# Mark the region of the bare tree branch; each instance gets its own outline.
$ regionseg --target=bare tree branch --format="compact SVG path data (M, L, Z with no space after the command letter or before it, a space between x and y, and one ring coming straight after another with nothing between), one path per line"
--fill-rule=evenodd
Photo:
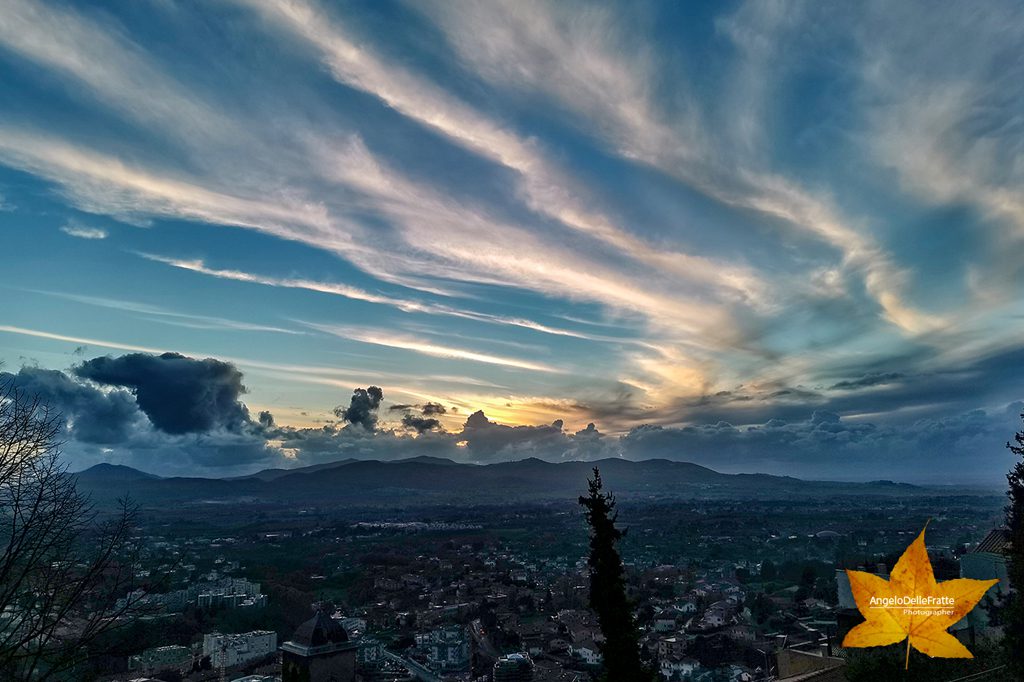
M61 457L63 418L37 398L27 396L11 381L0 385L0 679L37 679L62 678L90 656L89 646L99 635L129 621L135 604L129 599L118 602L118 596L132 592L138 548L130 540L137 512L129 500L122 500L118 514L102 516L78 490Z

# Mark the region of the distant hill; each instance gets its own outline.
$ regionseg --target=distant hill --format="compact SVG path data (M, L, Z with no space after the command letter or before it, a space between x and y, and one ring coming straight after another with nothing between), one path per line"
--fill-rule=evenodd
M128 466L105 463L101 463L73 475L79 480L77 481L101 484L127 482L146 480L159 480L159 476L141 471Z
M395 460L390 460L384 463L418 463L433 464L443 466L457 466L458 463L448 459L444 458L422 455L414 457ZM346 460L350 462L354 460Z
M274 468L270 469L265 469L250 475L229 478L224 480L233 480L256 479L264 481L273 481L283 476L300 473L311 473L342 466L360 461L360 460L351 458L343 460L289 469Z
M255 502L328 506L367 505L407 506L431 504L501 504L532 501L573 500L585 491L587 478L595 466L600 468L606 487L622 499L766 498L770 499L817 498L839 495L901 495L930 493L930 489L887 481L856 483L806 481L790 477L761 474L724 474L696 464L659 459L638 461L607 459L595 462L549 462L534 458L486 465L459 463L430 456L393 461L349 459L296 469L267 469L247 477L228 479L192 478L161 478L126 467L99 465L77 475L79 487L98 497L118 497L129 482L133 496L148 503Z

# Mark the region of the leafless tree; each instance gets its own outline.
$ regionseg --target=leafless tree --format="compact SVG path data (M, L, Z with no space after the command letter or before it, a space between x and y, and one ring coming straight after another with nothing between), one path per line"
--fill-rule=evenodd
M131 600L117 600L132 589L136 547L132 539L135 508L124 499L116 512L101 513L76 489L74 477L68 473L61 455L63 417L37 397L28 396L10 380L0 384L0 679L50 679L68 676L90 656L89 646L100 635L126 621L132 608Z

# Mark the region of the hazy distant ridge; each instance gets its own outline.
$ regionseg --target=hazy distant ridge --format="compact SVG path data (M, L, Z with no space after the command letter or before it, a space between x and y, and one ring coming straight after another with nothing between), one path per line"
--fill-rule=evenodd
M820 482L763 474L723 474L697 464L659 459L636 461L609 459L593 462L548 462L534 458L486 465L465 464L437 458L421 457L397 461L345 460L294 469L266 469L246 477L224 478L161 478L125 466L101 464L76 474L79 487L102 499L128 492L141 500L190 502L234 499L285 503L362 504L497 503L559 499L572 500L585 489L586 479L594 466L600 467L607 486L621 497L687 498L726 497L795 497L840 494L912 494L927 492L926 488L886 481L866 483Z

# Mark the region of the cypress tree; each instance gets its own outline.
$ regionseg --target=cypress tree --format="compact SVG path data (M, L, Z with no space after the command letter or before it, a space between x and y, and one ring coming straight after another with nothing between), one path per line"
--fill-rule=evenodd
M1004 614L1004 641L1008 657L1008 663L1015 680L1024 680L1024 431L1018 431L1014 437L1014 443L1007 442L1006 447L1019 458L1007 475L1009 504L1006 509L1006 523L1008 527L1010 544L1008 560L1008 574L1011 592Z
M615 526L618 515L614 495L604 492L599 469L593 468L594 478L588 480L588 495L579 497L579 504L583 507L590 530L590 553L589 557L590 591L589 603L592 610L597 614L600 627L605 640L600 647L604 659L605 673L604 679L610 682L650 682L652 675L641 662L639 647L639 635L631 603L626 594L626 585L624 568L616 545L625 534Z

